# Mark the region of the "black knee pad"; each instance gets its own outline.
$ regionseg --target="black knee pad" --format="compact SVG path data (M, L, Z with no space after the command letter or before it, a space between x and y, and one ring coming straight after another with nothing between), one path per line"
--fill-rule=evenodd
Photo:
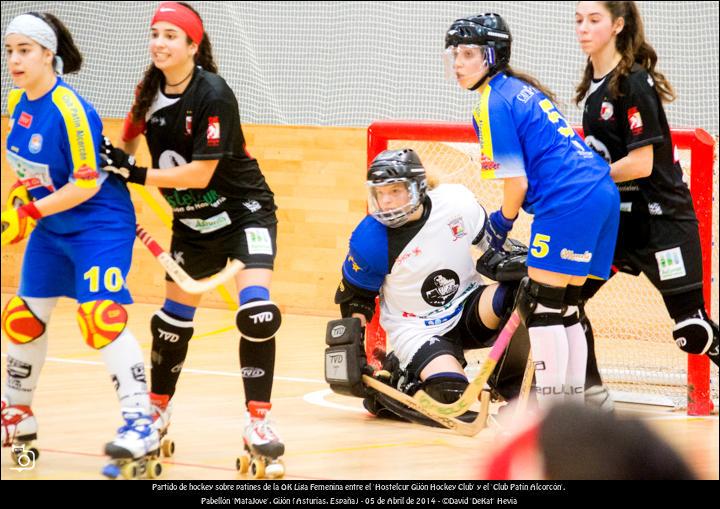
M704 310L697 310L696 312L678 319L673 330L673 336L678 347L685 352L693 354L701 355L709 352L714 342L717 349L718 327L706 314Z
M431 397L435 400L442 403L447 404L456 402L462 395L469 384L469 382L458 377L444 376L433 376L430 379L423 382L423 390Z
M536 282L528 278L524 278L521 282L516 296L515 309L528 327L535 326L545 326L562 324L562 316L566 308L564 301L566 289L562 287L556 287ZM539 304L554 310L540 313L534 312Z
M151 331L153 339L153 350L160 349L177 349L186 347L193 335L194 331L193 322L180 320L167 315L164 311L160 310L155 313L151 320Z
M236 325L242 336L251 341L258 342L266 341L274 337L281 325L281 313L275 302L264 300L257 300L241 305L236 314Z

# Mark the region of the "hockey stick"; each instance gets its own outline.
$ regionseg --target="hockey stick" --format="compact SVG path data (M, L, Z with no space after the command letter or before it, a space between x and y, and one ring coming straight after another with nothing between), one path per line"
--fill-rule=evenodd
M201 294L213 289L234 277L237 272L244 268L244 264L241 261L234 259L222 270L218 273L208 278L200 280L196 280L190 277L170 255L139 225L136 225L136 235L140 240L150 251L171 277L183 291L192 294Z
M483 392L482 395L480 412L473 422L465 422L455 418L437 415L432 413L419 404L417 400L410 396L388 385L377 379L363 374L363 381L366 385L383 394L419 412L442 425L444 427L465 436L473 436L486 427L489 405L490 396L488 392Z
M532 385L532 381L534 376L535 368L531 353L529 353L525 370L518 397L517 405L514 412L514 420L518 421L519 419L526 410Z
M487 358L476 377L470 383L460 398L455 403L443 404L430 397L424 390L420 390L413 396L419 406L423 408L422 412L426 414L431 413L436 416L454 417L462 414L469 410L471 405L475 402L492 374L500 358L505 351L512 337L520 324L520 318L517 312L513 311L508 321L500 333Z

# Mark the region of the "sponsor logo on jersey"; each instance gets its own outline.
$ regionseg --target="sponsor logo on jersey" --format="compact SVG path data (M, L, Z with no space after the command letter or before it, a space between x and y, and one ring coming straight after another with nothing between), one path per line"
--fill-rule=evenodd
M632 132L635 136L642 134L643 130L643 123L641 115L637 107L632 107L628 109L627 114L629 126Z
M659 216L663 215L662 207L661 207L660 203L654 202L650 202L652 203L648 203L648 208L650 215Z
M207 146L218 146L220 142L220 124L219 117L216 116L208 118L207 139Z
M611 102L604 101L601 106L600 115L601 119L607 121L611 120L613 116L614 112L614 108Z
M686 271L682 254L680 247L679 247L657 252L655 254L658 266L660 279L662 281L679 278L686 276Z
M567 260L583 263L589 263L592 258L592 252L586 251L583 253L575 253L574 251L567 249L562 249L560 255L561 258Z
M185 123L185 133L188 137L192 135L192 112L186 112Z
M453 236L453 242L467 235L467 233L462 217L458 217L450 222L448 225L450 229Z
M32 135L28 144L28 150L33 154L37 154L41 151L42 147L43 139L42 134L36 133Z
M21 127L28 128L32 125L33 116L25 112L22 112L18 120L18 123Z
M421 293L423 299L432 306L437 307L443 306L453 299L459 288L460 279L457 273L448 269L443 269L434 272L429 275L422 284Z
M537 91L535 88L527 85L522 88L522 90L515 96L519 101L525 104L534 96Z
M480 159L480 166L481 172L486 172L498 170L500 168L500 164L487 157L485 154L481 154Z
M255 200L247 200L242 202L243 206L245 207L252 213L256 212L261 209L261 205Z
M94 169L86 165L84 165L79 168L73 173L73 177L77 180L81 180L86 181L94 180L98 178L98 172Z
M406 261L413 257L419 256L422 254L422 250L418 247L416 247L411 250L398 257L396 261L396 265L400 266L401 265Z

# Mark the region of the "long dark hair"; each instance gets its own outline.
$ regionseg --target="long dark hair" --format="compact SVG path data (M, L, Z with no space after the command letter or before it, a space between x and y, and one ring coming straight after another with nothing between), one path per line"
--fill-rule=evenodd
M51 26L57 37L57 50L56 55L62 59L63 63L63 74L77 73L80 69L84 58L75 44L71 34L65 25L55 16L49 13L30 12L30 14L42 20Z
M134 103L131 112L134 121L143 120L153 101L164 79L163 73L152 62L145 72L143 79L139 85ZM195 64L200 66L205 70L212 73L217 73L217 66L214 60L212 52L212 47L206 32L204 32L196 54L194 58ZM199 13L188 4L184 2L177 2L192 11L200 18ZM187 36L187 43L191 44L192 40Z
M527 83L541 92L552 102L557 105L557 99L555 94L551 90L540 83L537 79L532 76L525 73L520 72L513 69L508 65L504 68L502 72L509 76L514 77L518 79Z
M616 98L622 96L619 86L620 80L629 75L634 64L638 63L647 71L655 83L654 87L663 102L672 102L676 97L675 91L665 76L655 69L658 59L655 51L645 38L643 23L638 10L636 3L632 1L617 1L613 2L601 2L611 14L613 23L619 18L624 18L624 29L617 35L615 44L617 51L621 54L621 59L608 83L608 90L611 97ZM594 70L590 58L588 58L582 79L576 90L575 102L578 106L589 90L592 81Z

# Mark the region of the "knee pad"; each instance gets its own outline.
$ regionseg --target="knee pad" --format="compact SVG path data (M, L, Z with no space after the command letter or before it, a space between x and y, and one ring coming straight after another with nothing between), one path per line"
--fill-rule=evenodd
M703 310L699 310L694 313L678 319L673 330L673 336L678 347L685 352L699 355L707 353L712 345L714 340L717 341L718 329L717 325L712 322Z
M39 318L32 311L25 300L18 296L14 296L8 302L3 310L1 319L2 323L2 329L10 340L12 342L16 344L26 344L35 340L44 334L46 329L46 324Z
M279 309L274 302L266 300L257 300L241 305L236 314L236 325L242 336L251 341L258 342L266 341L274 337L281 325L281 314Z
M152 315L150 326L153 339L153 349L158 347L163 348L177 348L184 347L188 344L192 337L194 332L193 322L175 319L161 310Z
M463 375L452 373L441 373L443 374L433 375L423 382L423 390L431 397L435 400L445 404L454 403L460 398L469 384L467 380Z
M536 282L528 278L524 278L521 282L516 297L515 308L527 327L538 326L563 325L562 317L566 308L564 298L566 289L562 287L556 287ZM536 312L538 304L550 309L542 312Z
M77 318L80 329L84 339L89 346L95 349L101 349L108 345L118 338L124 330L127 324L128 315L124 307L120 304L110 300L96 300L81 304L78 308L77 313Z

